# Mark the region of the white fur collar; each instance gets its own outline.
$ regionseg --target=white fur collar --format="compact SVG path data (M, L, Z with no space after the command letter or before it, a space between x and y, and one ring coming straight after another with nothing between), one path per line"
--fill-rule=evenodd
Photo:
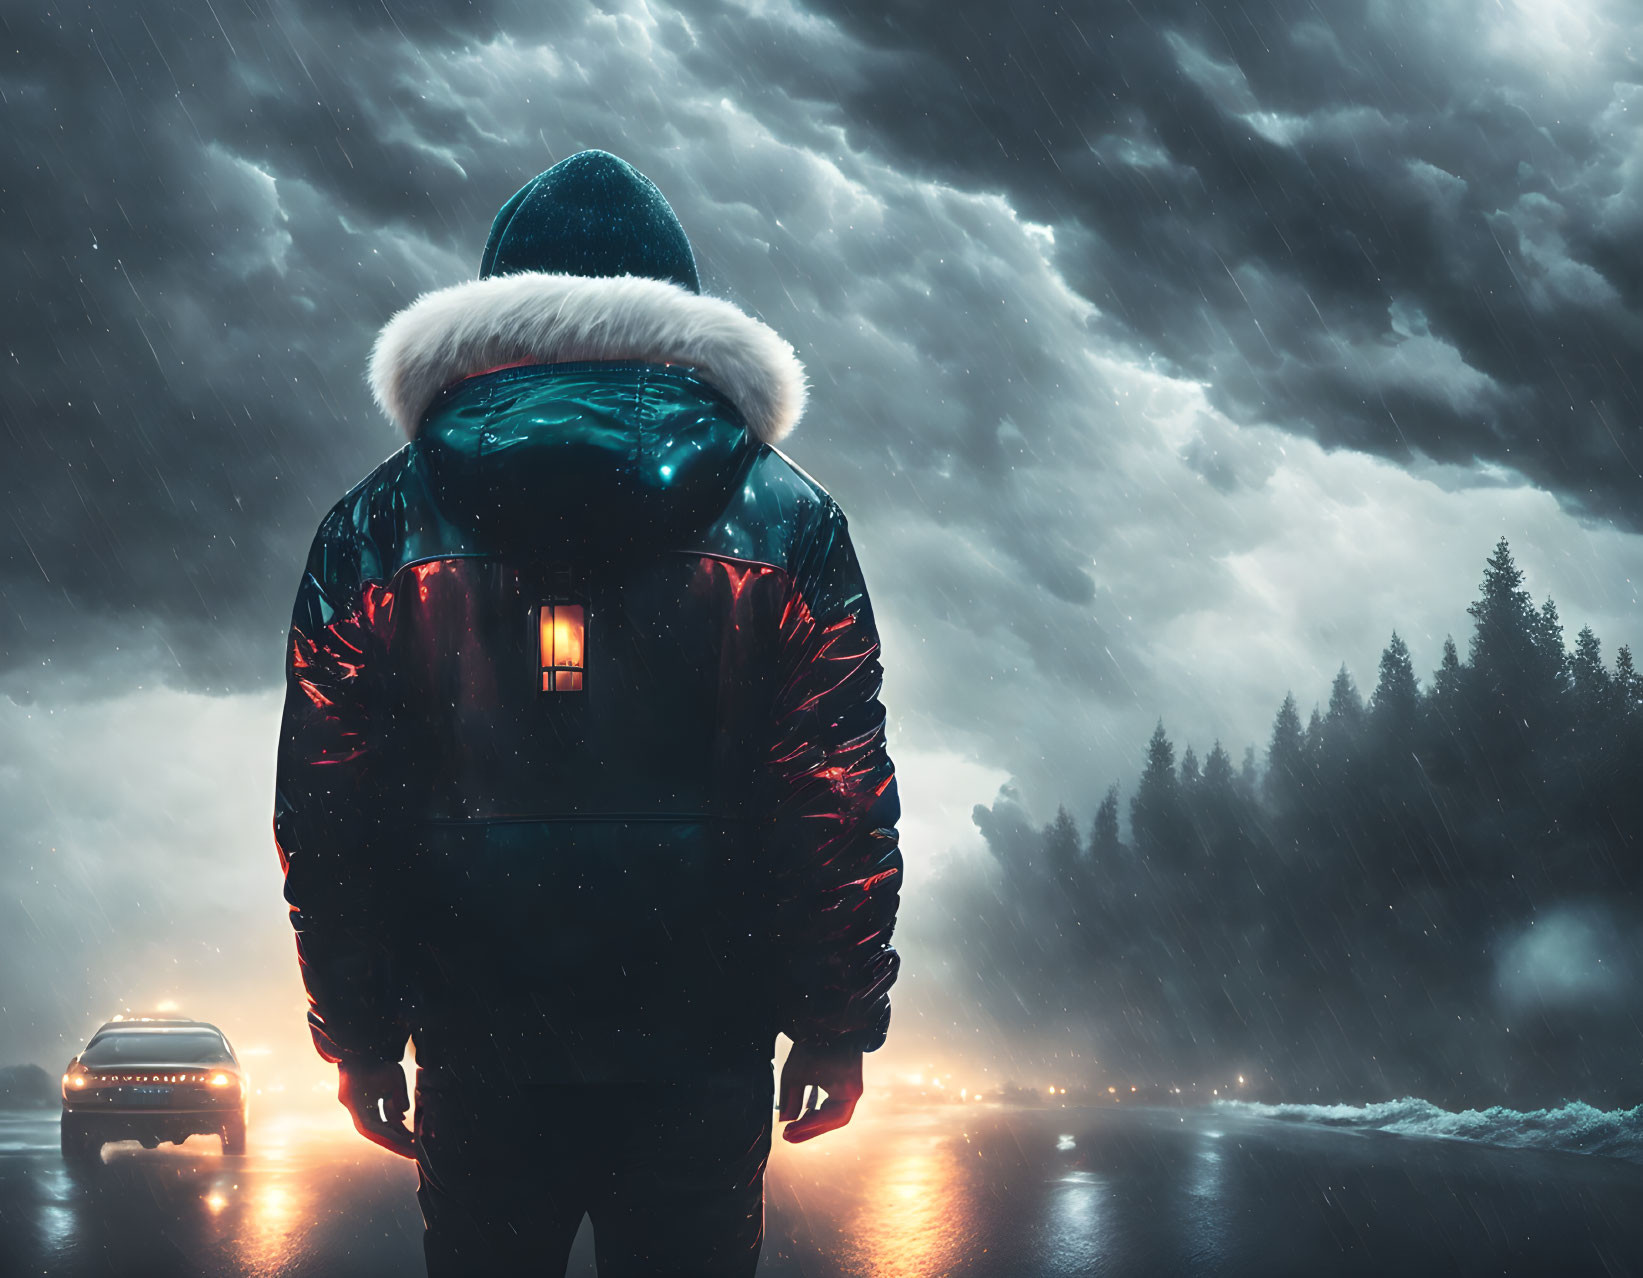
M462 377L515 362L634 361L687 364L737 406L755 439L774 444L790 432L802 413L807 395L804 369L790 345L770 328L725 300L696 294L674 283L633 276L599 277L527 272L469 281L424 294L390 320L377 337L370 361L369 380L378 405L412 438L425 411L441 388Z

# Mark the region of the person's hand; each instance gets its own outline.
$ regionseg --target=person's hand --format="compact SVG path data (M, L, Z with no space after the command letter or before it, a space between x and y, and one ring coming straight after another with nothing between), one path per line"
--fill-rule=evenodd
M399 1063L373 1064L339 1065L338 1101L350 1112L356 1130L367 1139L400 1156L414 1159L416 1155L414 1136L403 1121L410 1107L404 1071Z
M862 1053L858 1050L824 1049L795 1043L786 1060L781 1074L779 1120L787 1124L782 1131L783 1140L793 1143L803 1142L847 1125L863 1092Z

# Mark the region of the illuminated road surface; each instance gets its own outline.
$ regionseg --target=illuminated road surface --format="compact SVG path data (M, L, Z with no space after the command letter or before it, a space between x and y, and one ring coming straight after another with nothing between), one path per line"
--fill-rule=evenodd
M771 1173L763 1278L897 1278L949 1274L1029 1278L1037 1275L1530 1274L1643 1275L1643 1168L1607 1159L1310 1128L1201 1110L1057 1109L1028 1111L954 1107L876 1118L803 1148L778 1147ZM0 1275L129 1275L340 1278L420 1274L420 1222L413 1198L414 1170L322 1120L253 1122L249 1155L227 1159L205 1138L146 1152L133 1144L107 1147L102 1167L71 1175L58 1157L55 1116L0 1116ZM585 1228L570 1273L594 1274Z

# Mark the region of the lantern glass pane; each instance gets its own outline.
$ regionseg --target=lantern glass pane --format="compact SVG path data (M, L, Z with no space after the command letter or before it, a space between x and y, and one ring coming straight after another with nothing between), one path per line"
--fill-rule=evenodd
M579 692L583 690L583 675L585 640L585 611L582 605L561 603L540 605L538 617L538 635L541 690L545 692Z
M553 628L554 632L552 664L557 667L581 668L584 663L584 610L581 605L569 604L553 605Z

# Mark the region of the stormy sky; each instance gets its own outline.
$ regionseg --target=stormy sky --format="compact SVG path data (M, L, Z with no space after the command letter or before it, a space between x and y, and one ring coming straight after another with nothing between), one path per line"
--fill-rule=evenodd
M177 997L231 1025L235 999L301 1021L268 824L282 639L304 550L324 509L400 441L370 404L362 370L376 329L422 291L472 276L494 209L528 177L583 146L615 150L657 181L691 234L706 287L759 315L795 344L811 375L812 406L787 448L848 510L884 634L892 733L907 812L907 979L898 1026L915 1045L958 1031L939 988L951 937L938 903L944 879L988 872L970 811L1010 783L1040 817L1065 800L1084 821L1109 781L1130 781L1156 718L1180 741L1259 745L1287 687L1307 709L1343 660L1365 687L1394 626L1429 673L1501 534L1572 630L1589 622L1607 645L1643 642L1636 588L1643 569L1643 17L1625 0L1089 4L633 3L371 0L30 4L0 2L0 214L6 367L0 578L0 866L0 1060L57 1061L107 1008Z

